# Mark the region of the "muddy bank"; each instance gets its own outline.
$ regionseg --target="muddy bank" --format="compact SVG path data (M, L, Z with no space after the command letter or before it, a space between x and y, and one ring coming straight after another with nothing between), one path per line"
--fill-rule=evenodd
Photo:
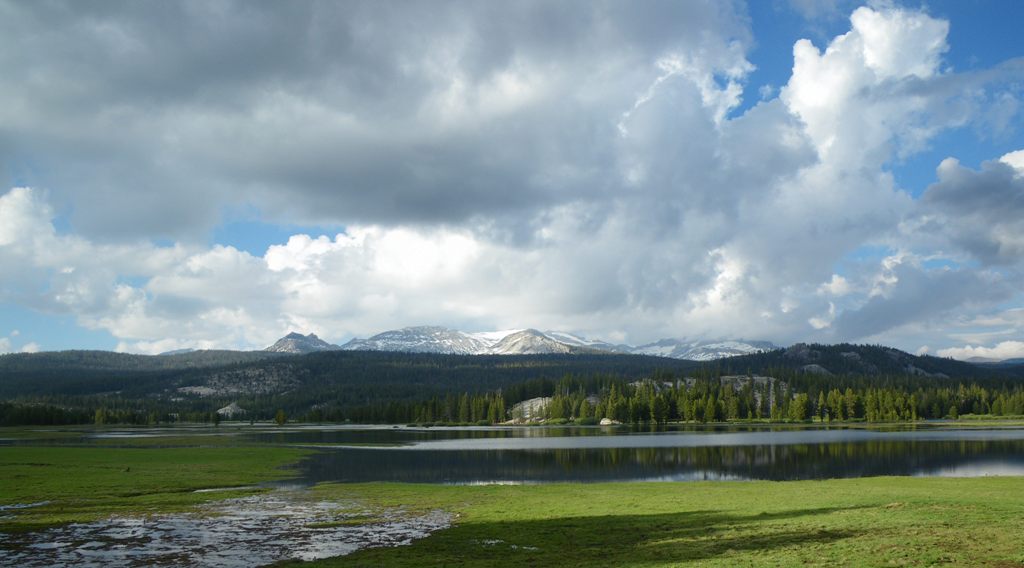
M92 567L181 566L186 565L230 568L263 565L286 559L312 560L348 554L362 548L404 545L450 525L451 516L442 510L414 516L395 509L369 511L356 504L316 501L307 491L282 490L267 494L227 500L203 507L195 513L141 517L115 517L92 523L73 524L34 533L10 535L0 533L0 564L27 567L46 567L60 565Z

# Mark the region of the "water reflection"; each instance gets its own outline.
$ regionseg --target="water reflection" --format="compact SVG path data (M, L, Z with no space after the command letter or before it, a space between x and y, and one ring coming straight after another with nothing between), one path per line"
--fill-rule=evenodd
M439 483L474 483L507 482L534 483L569 481L587 482L641 480L795 480L889 475L934 476L1024 475L1024 440L971 440L949 441L872 440L859 442L771 445L713 445L686 447L623 447L576 449L561 448L551 449L409 451L405 449L346 448L326 450L308 458L299 467L307 482L334 481L354 482L387 481Z
M863 432L869 433L931 431L963 431L937 428L941 424L908 423L900 424L872 425L869 429L862 424L839 424L826 427L815 425L749 424L675 424L659 426L638 426L590 427L571 426L561 427L475 427L323 426L293 427L281 429L263 429L248 433L247 438L263 443L296 444L414 445L428 442L449 441L452 448L468 449L462 442L476 440L476 449L489 449L490 442L496 440L520 440L520 442L502 442L504 449L532 449L538 439L550 439L549 446L577 447L579 438L592 438L591 444L602 446L608 442L601 440L618 439L616 443L631 445L642 436L673 436L673 440L680 440L679 435L706 436L714 434L758 434L769 437L775 433L793 434L803 432L818 433L813 435L841 438ZM718 444L728 438L717 437L708 444ZM1024 437L1024 430L1018 430L1016 435ZM998 430L986 427L985 433Z

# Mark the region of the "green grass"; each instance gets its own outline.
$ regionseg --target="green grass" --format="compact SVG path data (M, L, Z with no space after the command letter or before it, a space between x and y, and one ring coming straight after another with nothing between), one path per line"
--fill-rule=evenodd
M363 550L350 556L317 562L313 566L608 566L651 567L689 565L712 566L1024 566L1024 478L989 478L959 479L890 477L819 481L775 482L641 483L465 487L395 484L324 485L315 489L327 498L362 499L366 504L419 510L444 509L458 513L456 525L403 548Z
M785 482L628 483L464 487L408 484L324 484L313 489L318 497L357 503L364 514L325 522L323 528L378 522L377 510L399 508L411 513L443 508L457 515L454 526L405 547L362 551L346 557L318 561L312 566L532 566L621 566L641 568L668 566L963 566L1024 567L1024 477L960 479L883 477L841 480ZM30 531L62 523L91 521L116 514L139 515L192 510L200 503L255 491L251 490L193 493L198 489L236 487L289 476L287 465L296 462L308 450L275 445L249 445L227 429L212 437L185 430L172 438L120 439L117 443L133 447L33 445L35 437L54 439L34 431L23 435L18 445L0 447L0 505L49 501L45 506L0 513L0 531ZM57 444L79 443L72 434L61 432Z
M187 510L203 502L241 494L236 490L194 493L200 489L237 487L289 477L284 465L297 461L306 451L281 447L156 448L60 447L0 446L0 505L24 504L49 501L43 506L6 512L15 518L0 518L0 531L20 531L35 530L62 523L91 521L114 514L148 514Z
M15 440L19 441L34 440L70 440L82 438L83 434L82 427L74 426L61 427L51 426L40 426L38 427L0 427L0 440Z

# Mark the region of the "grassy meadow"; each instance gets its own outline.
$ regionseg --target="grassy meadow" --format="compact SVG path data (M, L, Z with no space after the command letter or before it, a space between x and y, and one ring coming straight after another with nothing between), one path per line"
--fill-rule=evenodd
M325 484L315 489L327 498L360 499L383 506L402 506L413 510L439 508L458 513L457 525L406 547L364 550L349 556L317 562L313 566L462 566L466 567L523 566L539 567L584 566L664 567L673 566L979 566L1024 567L1024 478L978 478L964 479L880 477L824 481L565 484L505 486L452 486L383 484L349 485Z
M669 566L960 566L1024 567L1024 477L958 478L877 477L823 481L628 483L462 486L381 483L359 484L321 484L310 489L317 498L362 504L371 522L374 510L400 508L410 513L441 509L456 514L454 526L404 547L362 550L349 556L311 562L314 567L353 566L552 566L622 566L642 568ZM222 434L126 439L84 445L71 433L0 432L0 437L20 440L19 444L0 447L0 505L47 502L42 506L0 512L0 532L34 531L58 524L97 520L112 515L143 515L191 510L203 502L267 490L250 485L289 477L289 467L309 451L282 445L245 444L225 429ZM360 519L338 519L338 523L352 524Z
M298 449L272 446L219 446L213 437L182 437L173 439L177 445L170 447L153 445L154 439L139 439L139 444L125 447L49 445L21 445L0 447L0 505L46 503L40 506L8 511L0 517L0 531L8 532L37 530L62 523L91 521L117 514L143 515L187 510L202 502L267 490L257 488L235 489L262 482L289 477L287 466L298 460L306 451ZM70 442L79 437L63 432L56 439Z

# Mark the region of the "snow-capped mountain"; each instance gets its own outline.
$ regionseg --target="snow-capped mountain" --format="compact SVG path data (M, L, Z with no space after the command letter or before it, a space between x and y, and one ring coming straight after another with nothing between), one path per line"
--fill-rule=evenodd
M519 329L485 332L469 333L437 326L418 326L383 332L366 339L354 339L341 347L346 350L365 350L472 355L497 354L504 355L596 352L593 348L568 343L552 336L533 329L517 330Z
M600 340L592 340L572 334L558 331L545 331L543 334L550 338L565 344L573 346L582 347L594 350L616 353L632 353L633 346L622 344L613 344Z
M569 344L546 334L533 329L527 329L508 335L493 345L487 352L492 354L505 355L573 353L594 353L598 351L588 347Z
M321 351L338 350L342 348L322 340L313 333L307 335L303 335L295 332L291 332L276 342L271 346L263 349L270 352L303 354Z
M504 355L566 353L599 353L642 354L700 361L705 361L775 349L774 344L764 341L726 340L696 340L666 339L637 347L589 339L564 332L522 329L469 333L438 326L417 326L383 332L366 339L354 339L340 347L346 350L368 350L471 355L495 354Z
M643 345L632 349L630 353L650 355L697 361L709 361L729 357L752 354L776 349L775 345L766 341L727 340L701 340L663 339L656 342Z
M483 334L470 334L438 326L418 326L382 332L367 339L354 339L343 345L340 349L349 350L397 351L405 352L453 354L465 355L486 353L495 340L490 340Z

